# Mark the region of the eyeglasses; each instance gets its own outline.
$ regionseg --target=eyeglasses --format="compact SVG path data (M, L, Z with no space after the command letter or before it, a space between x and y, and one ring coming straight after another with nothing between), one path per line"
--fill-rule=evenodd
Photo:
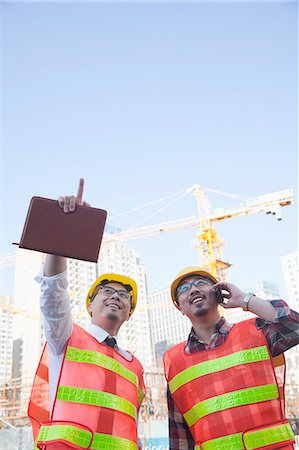
M122 290L118 290L111 287L102 287L104 288L100 288L100 290L105 296L109 297L116 293L117 293L120 298L124 300L129 300L131 299L131 295L129 292Z
M209 281L201 279L198 279L192 282L185 282L179 285L176 289L177 294L181 294L186 292L191 289L192 285L193 285L196 287L206 284L211 284Z

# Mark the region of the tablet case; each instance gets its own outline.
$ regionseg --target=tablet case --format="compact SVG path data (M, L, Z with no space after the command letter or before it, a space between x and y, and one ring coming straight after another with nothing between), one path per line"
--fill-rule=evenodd
M57 255L92 262L97 262L98 258L107 215L105 210L85 206L77 205L75 211L70 213L65 213L56 200L49 199L35 196L31 200L28 211L19 246L21 248L39 251L45 253Z

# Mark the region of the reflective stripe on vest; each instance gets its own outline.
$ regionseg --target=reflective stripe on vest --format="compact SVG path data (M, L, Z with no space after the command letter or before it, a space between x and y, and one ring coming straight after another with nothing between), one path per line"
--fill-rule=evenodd
M273 444L284 441L291 440L294 438L294 435L290 425L289 424L285 424L276 427L272 427L267 429L252 431L248 434L244 434L244 440L246 447L246 449L251 450L259 448L264 446Z
M288 441L293 440L294 436L290 424L286 423L285 424L266 428L259 430L246 432L243 436L246 450L253 450L265 446L281 443ZM242 439L242 433L237 433L235 434L226 436L210 440L205 442L200 446L195 446L195 450L220 450L241 450L245 448Z
M235 434L229 435L218 438L213 439L205 442L200 446L195 446L195 450L219 450L221 447L221 450L243 450L244 448L242 438L242 433L237 433Z
M87 363L96 365L104 368L116 373L131 382L138 387L138 378L136 374L111 357L99 352L91 350L85 350L68 346L66 352L65 359L69 361L81 363Z
M136 420L137 416L137 412L135 406L129 401L114 394L104 392L90 389L81 388L66 386L59 386L57 393L57 400L69 402L93 405L108 408L122 412L132 417Z
M91 448L96 450L101 449L107 449L120 450L118 449L127 450L136 450L139 448L138 447L134 442L127 439L109 435L105 434L95 433L94 435L94 439L92 443Z
M216 359L206 361L199 363L180 372L169 381L169 388L171 393L173 393L183 385L199 377L233 367L238 365L243 364L266 360L270 359L268 351L266 346L261 346L259 347L239 351Z
M138 387L138 405L140 406L145 396L144 392L143 391L140 387L139 385Z
M138 446L134 442L127 439L100 433L94 433L93 440L92 439L92 433L75 426L67 425L56 425L46 426L42 425L35 444L38 442L47 443L55 440L63 440L69 443L85 449L89 448L94 449L106 449L119 450L120 448L126 450L137 450Z
M39 434L36 441L39 442L43 442L43 443L60 439L75 445L84 449L88 448L90 446L92 439L92 433L75 426L67 425L56 425L46 426L42 425L40 428Z
M190 410L185 413L184 417L189 427L193 425L201 418L209 414L238 406L246 405L273 399L278 398L278 389L276 384L268 384L270 385L259 386L251 388L238 390L217 396L202 401L193 406Z

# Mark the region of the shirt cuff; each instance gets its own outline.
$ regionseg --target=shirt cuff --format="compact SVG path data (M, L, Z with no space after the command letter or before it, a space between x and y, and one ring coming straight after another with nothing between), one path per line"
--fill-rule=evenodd
M290 308L285 301L281 300L270 300L270 302L275 308L276 309L276 313L275 318L273 322L276 323L280 322L282 320L287 319L289 318L291 314L291 310Z

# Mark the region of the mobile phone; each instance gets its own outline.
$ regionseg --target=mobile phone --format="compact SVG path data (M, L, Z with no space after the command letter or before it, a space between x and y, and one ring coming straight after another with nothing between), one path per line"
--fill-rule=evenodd
M224 298L220 289L219 288L215 288L215 290L217 298L218 303L220 304L224 303Z

